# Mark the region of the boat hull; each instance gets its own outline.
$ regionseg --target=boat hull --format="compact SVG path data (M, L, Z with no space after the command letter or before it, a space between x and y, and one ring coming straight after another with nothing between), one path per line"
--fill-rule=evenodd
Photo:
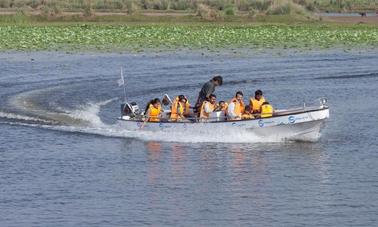
M287 111L281 115L268 118L236 121L226 121L199 123L169 122L151 122L143 123L142 121L118 119L123 128L130 130L154 131L171 133L180 132L184 132L208 135L210 133L238 133L242 131L248 132L253 134L253 136L259 137L269 141L296 140L305 141L315 141L319 139L321 130L323 127L325 120L329 118L329 111L328 107L317 107L319 108L305 109L294 112Z

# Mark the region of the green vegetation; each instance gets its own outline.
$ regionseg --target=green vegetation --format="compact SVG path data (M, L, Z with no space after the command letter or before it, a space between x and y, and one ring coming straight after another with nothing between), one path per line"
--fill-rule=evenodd
M208 21L229 21L238 17L265 17L271 15L287 15L301 21L305 20L310 21L321 19L313 12L324 11L335 11L339 12L354 11L364 12L378 10L378 0L268 0L0 0L0 21L9 20L9 16L19 17L18 13L21 12L26 18L26 20L47 21L101 21L104 15L110 18L110 16L122 16L126 17L142 15L149 16L158 14L161 16L192 16Z
M359 45L378 46L378 27L359 25L350 26L322 25L252 25L247 26L225 25L162 25L135 25L131 26L119 25L106 25L84 24L82 25L51 25L47 26L27 25L0 25L0 49L5 50L93 50L97 49L105 51L124 50L163 49L190 48L243 48L254 47L277 48L322 48L338 46L354 46Z
M252 10L265 11L273 5L285 2L289 2L300 5L311 11L318 9L332 11L355 10L365 9L366 10L378 10L378 2L375 0L0 0L0 8L9 9L15 8L21 9L40 10L46 8L58 9L64 11L80 11L84 12L89 10L89 9L97 11L126 11L145 10L187 10L195 12L200 4L206 5L220 11L229 10L230 6L235 7L236 10L241 11L248 11Z
M119 50L139 50L152 48L162 49L189 48L236 48L240 47L291 48L321 48L339 46L354 46L359 45L378 46L378 27L363 25L358 21L351 25L323 24L322 19L311 12L320 10L341 11L347 8L351 10L360 9L376 9L378 4L375 0L212 0L57 0L0 0L0 50Z

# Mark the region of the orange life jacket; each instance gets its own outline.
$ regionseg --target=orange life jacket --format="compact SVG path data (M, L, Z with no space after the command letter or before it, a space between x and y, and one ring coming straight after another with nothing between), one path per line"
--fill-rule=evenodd
M216 104L211 104L210 102L206 101L204 101L201 107L200 118L205 119L209 118L210 114L211 113L207 113L205 110L205 106L208 102L210 110L213 111L214 111L215 107L216 109Z
M256 100L255 98L250 98L250 105L252 109L253 113L260 113L260 109L262 104L265 102L265 98L263 97L261 97L260 100Z
M180 115L189 115L190 111L190 105L188 100L185 105L183 105L179 102L179 98L177 97L176 96L175 100L172 105L171 110L171 114L170 119L175 121L181 118Z
M159 122L160 120L161 107L160 104L158 108L155 108L151 103L149 106L149 117L148 121L151 122Z
M234 112L235 115L240 116L241 116L244 111L245 107L243 100L241 102L237 102L239 101L234 97L234 98L230 100L228 105L227 106L233 102L235 103Z

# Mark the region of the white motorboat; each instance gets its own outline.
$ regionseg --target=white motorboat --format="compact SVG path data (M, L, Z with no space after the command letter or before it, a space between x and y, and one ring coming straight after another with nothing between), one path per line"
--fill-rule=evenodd
M228 133L244 131L251 132L255 136L260 137L264 139L269 138L274 141L291 140L316 141L320 138L320 134L325 122L329 117L329 108L327 104L327 100L322 98L319 105L311 106L302 105L302 107L283 110L276 110L272 117L262 118L258 118L247 120L231 120L221 119L216 112L207 122L200 122L198 119L194 118L186 122L172 122L163 117L160 122L144 122L142 114L138 114L138 106L134 103L129 104L127 103L122 105L122 115L119 119L120 124L126 129L131 130L142 130L154 132L155 131L171 133L179 132L198 133L204 133L204 136L209 133Z

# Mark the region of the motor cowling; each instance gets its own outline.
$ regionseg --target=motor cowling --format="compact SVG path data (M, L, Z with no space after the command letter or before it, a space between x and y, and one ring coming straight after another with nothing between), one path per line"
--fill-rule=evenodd
M124 116L135 117L140 115L140 109L136 102L132 102L130 103L122 103L121 106L121 115Z

